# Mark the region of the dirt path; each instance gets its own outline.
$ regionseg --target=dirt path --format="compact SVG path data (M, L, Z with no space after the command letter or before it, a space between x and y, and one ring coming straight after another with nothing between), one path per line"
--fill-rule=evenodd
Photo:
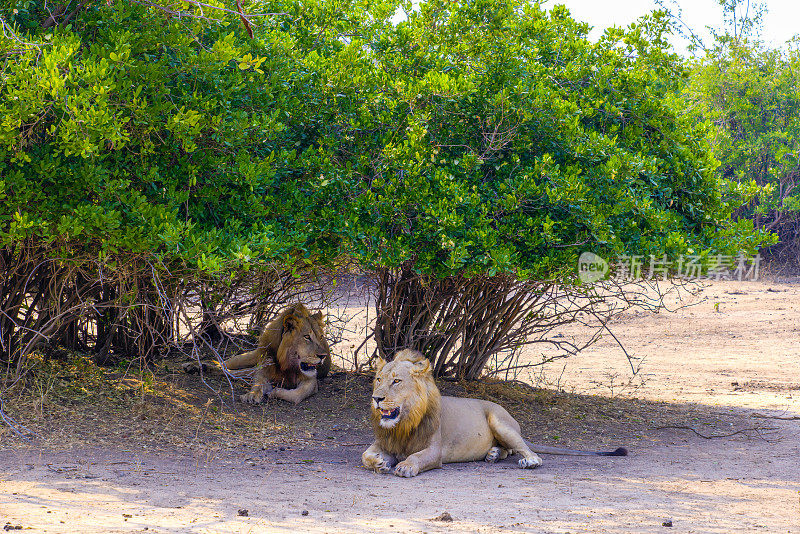
M82 445L68 450L24 448L0 450L0 525L19 526L31 532L432 532L667 532L666 520L679 532L800 532L800 421L761 417L800 417L800 285L769 283L717 283L705 291L706 301L673 314L624 316L613 331L642 358L644 383L623 393L669 404L653 404L619 431L634 445L628 458L582 458L546 457L543 468L521 472L512 462L453 464L410 480L372 474L360 468L360 455L370 435L354 425L332 445L279 446L199 448L193 451L165 446L135 447L121 439L111 446ZM605 339L579 359L546 368L538 378L576 392L611 393L610 377L623 377L626 364L615 345ZM569 443L609 439L608 430L619 421L594 414L589 424L564 429ZM576 404L545 404L547 417L577 418ZM633 411L639 401L621 399L601 404L600 412ZM556 430L535 421L523 425L530 435L550 440ZM312 404L295 408L271 405L264 409L290 414L324 409ZM453 522L432 521L445 511L453 517ZM320 392L321 401L330 402L333 391ZM709 436L735 435L705 440L694 432Z
M0 517L11 524L42 532L389 532L664 532L663 521L671 520L679 532L799 532L800 518L800 470L798 466L800 436L796 425L782 424L783 441L768 446L747 440L704 441L699 439L641 450L627 458L595 459L547 457L543 469L523 472L510 463L453 465L409 480L371 474L358 467L361 448L230 454L210 461L172 452L130 453L84 449L68 453L26 452L2 455L4 470L11 464L22 467L3 473L0 485ZM446 511L455 519L447 524L430 520ZM249 517L236 515L245 508Z

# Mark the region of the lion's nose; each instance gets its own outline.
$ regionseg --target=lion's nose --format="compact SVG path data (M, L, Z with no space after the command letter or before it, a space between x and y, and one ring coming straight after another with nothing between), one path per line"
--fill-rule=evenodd
M377 407L378 405L379 407L380 402L384 400L386 398L384 397L376 397L374 396L372 397Z

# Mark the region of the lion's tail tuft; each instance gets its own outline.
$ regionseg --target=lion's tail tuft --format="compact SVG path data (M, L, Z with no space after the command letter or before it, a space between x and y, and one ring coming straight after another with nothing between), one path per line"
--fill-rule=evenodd
M577 456L628 456L628 450L622 446L612 451L589 451L568 449L534 444L527 441L525 442L533 452L544 454L564 455Z
M619 447L613 451L607 452L599 452L598 455L605 456L628 456L628 450L624 447Z

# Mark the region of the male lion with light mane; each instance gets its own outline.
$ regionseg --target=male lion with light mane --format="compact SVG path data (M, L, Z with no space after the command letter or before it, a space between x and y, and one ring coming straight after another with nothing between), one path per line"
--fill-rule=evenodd
M628 455L623 447L611 452L580 451L530 444L522 438L519 424L504 408L493 402L476 399L441 396L432 376L430 362L420 352L407 349L399 352L391 362L379 360L376 372L372 397L371 422L377 440L361 455L364 466L379 473L393 472L399 477L413 477L424 471L440 467L444 463L485 460L491 464L517 452L523 457L517 463L522 468L536 468L543 462L534 452L554 454L617 456Z
M271 398L279 398L296 404L314 394L318 389L318 379L327 376L331 366L330 350L325 337L323 317L321 311L311 315L303 304L298 303L289 306L265 327L259 338L257 349L234 356L224 361L224 369L230 374L237 376L253 373L253 385L249 393L241 395L240 400L246 403L260 403L266 393ZM188 372L195 372L198 368L197 362L187 362L183 368ZM218 362L211 362L211 368L220 370ZM278 387L272 388L273 382ZM204 362L204 368L209 364Z

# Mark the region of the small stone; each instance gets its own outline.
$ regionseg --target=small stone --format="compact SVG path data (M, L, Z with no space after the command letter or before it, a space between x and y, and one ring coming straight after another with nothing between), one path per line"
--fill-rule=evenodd
M673 527L673 523L671 519L668 519L662 522L662 526L667 527Z
M450 522L454 521L451 515L447 512L443 512L443 513L436 517L431 520L433 521Z
M308 510L303 510L301 513L302 516L308 516L309 512Z
M247 509L239 509L238 512L238 516L247 517L249 517L249 510Z

